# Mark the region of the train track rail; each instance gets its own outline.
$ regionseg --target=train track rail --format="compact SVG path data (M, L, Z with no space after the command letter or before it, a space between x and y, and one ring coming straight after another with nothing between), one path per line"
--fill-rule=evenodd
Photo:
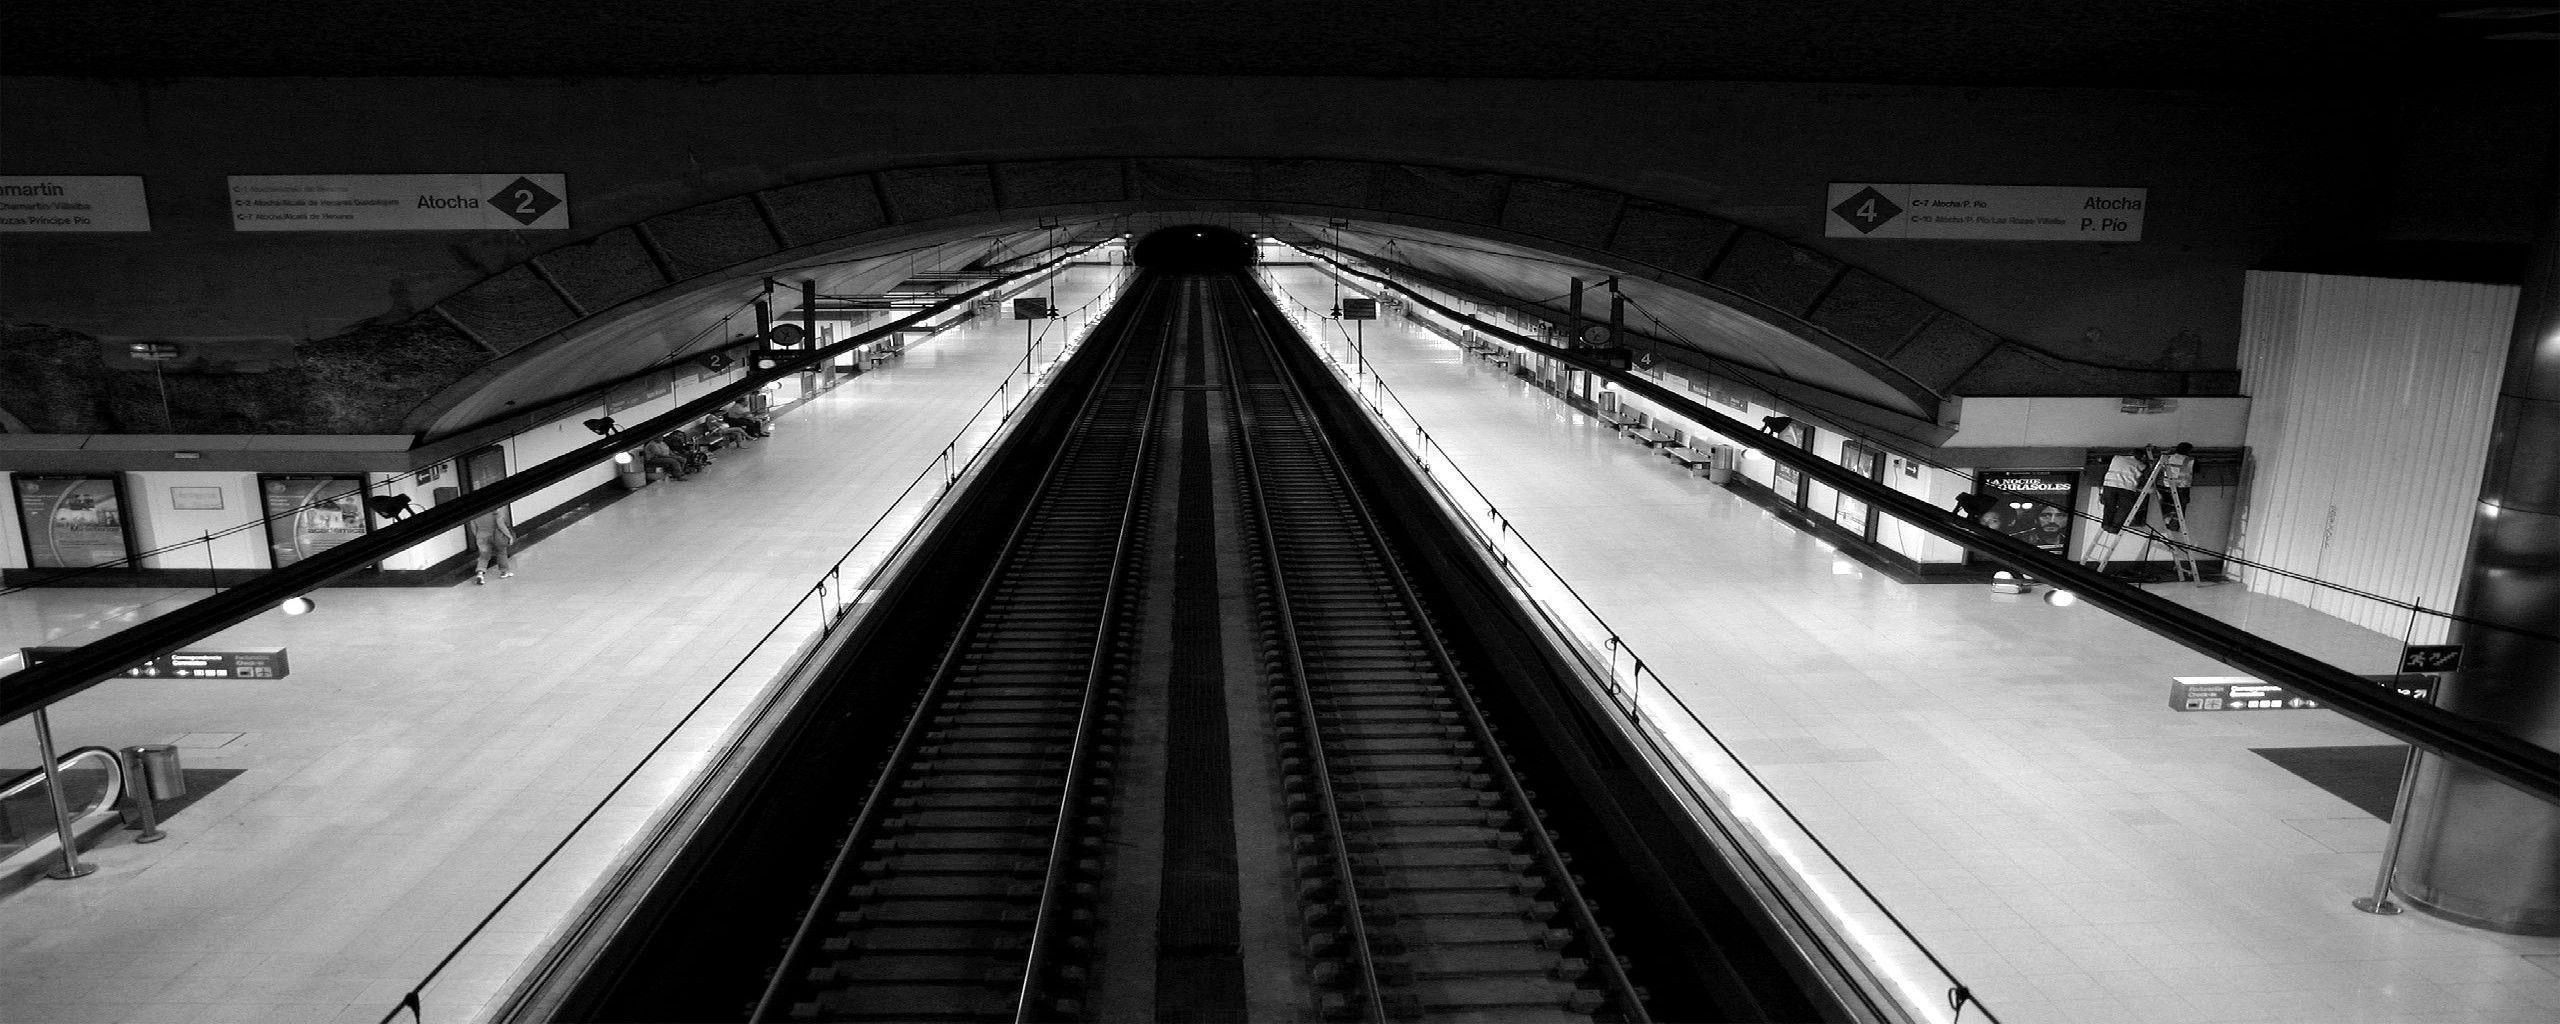
M1086 969L1078 960L1090 927L1132 643L1128 618L1145 580L1130 568L1147 530L1153 412L1170 330L1141 321L1093 393L973 603L752 1016L756 1020L903 1020L1008 1021L1080 1016Z
M1113 838L1122 709L1139 663L1185 665L1177 685L1223 687L1214 663L1268 700L1270 746L1249 757L1278 780L1278 834L1238 836L1235 843L1279 850L1266 877L1236 879L1299 921L1297 1006L1323 1019L1563 1022L1648 1020L1644 1003L1427 609L1282 363L1266 315L1233 277L1156 278L987 576L977 589L754 1010L754 1021L1067 1021L1143 1010L1096 1008L1097 922L1115 919L1103 900ZM1148 618L1144 571L1154 521L1195 524L1224 520L1242 534L1214 541L1239 552L1254 621L1226 627L1254 652L1231 660L1166 654L1180 632ZM1195 965L1239 962L1241 942L1197 902L1160 920L1190 922L1160 936L1154 972L1206 975ZM1185 828L1235 833L1249 817L1201 803L1197 774L1186 782ZM1160 903L1199 899L1197 872L1155 894ZM1187 721L1194 749L1215 723ZM1218 755L1210 790L1225 788L1226 758ZM1241 1000L1156 1005L1241 1008ZM1172 762L1166 778L1212 768ZM1231 714L1260 715L1245 696ZM1113 890L1144 887L1138 872Z
M1255 315L1236 315L1216 329L1239 412L1240 501L1247 509L1263 663L1296 837L1310 953L1325 1015L1370 1020L1634 1021L1647 1019L1642 1000L1467 685L1445 641L1271 347L1278 342ZM1254 309L1240 294L1222 307Z

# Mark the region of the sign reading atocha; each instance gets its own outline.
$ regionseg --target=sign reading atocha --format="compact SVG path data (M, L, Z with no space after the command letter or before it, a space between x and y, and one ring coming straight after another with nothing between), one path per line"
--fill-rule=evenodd
M564 174L461 174L230 176L228 182L235 231L349 231L558 230L570 227Z

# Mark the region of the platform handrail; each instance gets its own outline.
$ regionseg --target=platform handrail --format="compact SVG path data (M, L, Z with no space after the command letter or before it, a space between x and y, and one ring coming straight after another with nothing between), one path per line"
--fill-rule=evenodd
M1847 879L1944 981L1952 1022L1969 1006L1994 1024L2000 1019L1971 994L1971 988L1931 950L1848 867L1703 720L1656 675L1608 622L1490 501L1389 386L1372 370L1356 373L1342 367L1331 351L1316 347L1341 370L1355 397L1376 416L1383 431L1422 472L1421 479L1450 508L1524 595L1524 605L1570 642L1562 648L1607 688L1607 695L1637 727L1634 736L1658 757L1683 769L1675 783L1692 799L1719 806L1729 803L1646 718L1638 699L1644 677L1652 674L1688 722L1706 735L1770 805L1775 807L1842 877ZM1546 581L1555 584L1600 634L1597 653L1584 645L1594 643L1536 594L1519 556L1524 554ZM1823 955L1837 963L1859 963L1878 970L1885 965L1875 958L1817 941ZM1414 437L1408 438L1387 416L1390 406L1414 427ZM1894 1001L1908 1010L1927 1012L1935 1005L1914 999ZM1782 900L1779 909L1805 923L1805 909ZM1491 526L1461 511L1481 506ZM1474 502L1461 499L1449 478L1475 496ZM1873 1001L1882 995L1859 988L1861 997ZM1765 869L1755 861L1744 862L1757 873Z

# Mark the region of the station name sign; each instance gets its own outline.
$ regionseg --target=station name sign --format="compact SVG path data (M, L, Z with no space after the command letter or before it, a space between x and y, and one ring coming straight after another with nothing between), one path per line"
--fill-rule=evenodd
M2176 711L2228 711L2305 710L2325 707L2319 700L2290 691L2282 686L2250 677L2174 677L2170 693L2170 707ZM2433 675L2405 673L2393 675L2369 675L2364 678L2408 698L2424 701L2431 699L2435 682Z
M54 176L0 175L0 232L148 232L150 228L142 176Z
M2022 241L2140 242L2148 199L2146 188L1932 184L1833 183L1829 187L1825 217L1826 237L1955 240Z
M224 651L182 651L169 653L124 668L113 679L283 679L290 673L286 648L274 647ZM22 647L26 665L30 667L77 649L67 647Z
M228 193L235 231L368 231L557 230L570 228L565 175L493 173L479 174L311 175L229 176Z

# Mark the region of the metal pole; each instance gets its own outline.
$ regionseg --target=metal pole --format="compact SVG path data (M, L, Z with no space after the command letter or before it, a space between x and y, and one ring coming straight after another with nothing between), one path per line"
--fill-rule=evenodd
M57 879L78 878L92 873L97 869L78 860L75 839L60 777L56 751L50 730L48 714L46 708L37 708L32 714L47 789L61 847L61 866L46 872L47 877Z
M165 381L165 373L160 361L154 361L155 377L162 402L164 415L164 428L171 433L176 433L169 395Z
M2398 915L2404 909L2390 899L2390 885L2395 874L2413 797L2420 754L2419 748L2412 744L2404 761L2403 773L2395 798L2394 809L2388 827L2388 836L2371 895L2354 898L2350 904L2359 911L2379 915ZM2418 610L2413 606L2410 616L2410 623L2405 631L2401 667L2407 665L2406 653L2417 623ZM2429 686L2429 701L2432 706L2436 698L2434 685Z

